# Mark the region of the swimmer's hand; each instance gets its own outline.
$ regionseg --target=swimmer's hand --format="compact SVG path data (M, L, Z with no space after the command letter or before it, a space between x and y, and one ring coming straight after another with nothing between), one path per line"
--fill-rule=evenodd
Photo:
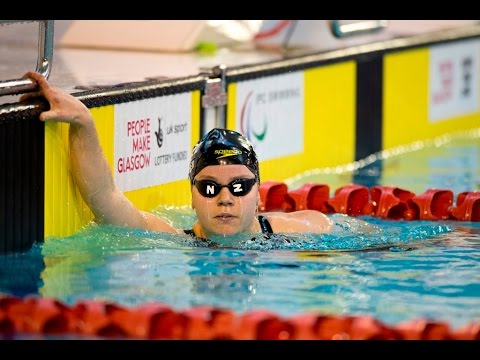
M33 93L25 94L20 97L20 101L24 101L30 98L42 96L49 102L50 109L41 113L39 119L42 121L52 120L50 121L64 122L76 125L85 125L91 122L91 116L88 109L80 100L56 87L50 85L43 75L29 70L23 77L30 79L38 84L38 91Z

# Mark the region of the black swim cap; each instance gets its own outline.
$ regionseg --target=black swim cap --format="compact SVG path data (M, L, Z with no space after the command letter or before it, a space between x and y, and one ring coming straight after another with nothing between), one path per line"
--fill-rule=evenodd
M205 135L193 148L189 171L189 178L192 183L194 178L204 167L211 165L242 164L246 166L254 175L258 183L260 182L259 173L259 166L256 154L250 141L241 134L232 130L214 128Z

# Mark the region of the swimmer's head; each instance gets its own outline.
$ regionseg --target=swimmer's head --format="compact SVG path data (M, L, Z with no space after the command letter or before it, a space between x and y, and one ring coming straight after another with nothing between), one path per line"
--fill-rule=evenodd
M211 165L221 165L236 164L245 165L255 176L256 181L260 183L259 170L259 166L257 157L252 145L246 137L239 133L232 130L214 128L205 135L193 148L189 171L189 178L192 183L194 178L205 167Z

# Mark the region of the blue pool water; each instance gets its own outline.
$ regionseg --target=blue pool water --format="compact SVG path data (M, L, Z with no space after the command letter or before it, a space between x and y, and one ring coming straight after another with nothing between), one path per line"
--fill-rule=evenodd
M196 242L187 237L106 226L92 225L68 238L51 238L25 253L0 256L0 292L16 296L37 295L56 298L68 304L87 299L111 301L130 306L159 301L179 310L201 305L212 305L240 312L264 309L288 316L311 312L340 315L371 315L384 322L393 325L419 318L448 322L453 328L480 321L480 223L452 221L399 221L366 217L362 218L378 227L370 233L342 231L324 235L292 235L287 238L280 236L268 241L243 236L221 239L213 246ZM443 142L437 147L434 143L392 156L383 156L363 167L344 170L320 169L288 180L289 187L295 188L305 182L328 183L332 190L351 182L368 185L377 184L402 187L418 194L429 188L438 187L450 189L455 193L480 189L480 137ZM194 220L192 209L159 207L154 211L168 218L178 226L188 228Z

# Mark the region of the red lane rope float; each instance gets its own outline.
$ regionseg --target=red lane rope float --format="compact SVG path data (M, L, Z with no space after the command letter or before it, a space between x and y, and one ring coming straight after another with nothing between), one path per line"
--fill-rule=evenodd
M285 182L267 181L260 185L260 200L258 209L262 212L275 211L281 211L288 212L307 209L317 210L326 213L340 213L352 216L360 216L365 215L387 219L422 220L452 220L476 222L480 221L480 191L467 191L458 194L454 205L454 193L448 189L429 189L418 195L410 191L399 187L385 186L373 186L369 188L363 185L351 184L343 186L335 190L333 197L329 197L330 190L329 186L325 184L307 183L297 189L289 190Z
M457 199L457 207L455 208L449 209L449 214L459 220L466 221L480 221L480 192L476 191L471 192L463 192L458 194Z
M290 200L286 197L288 193L288 187L285 183L273 181L267 181L262 183L261 184L259 189L260 197L260 201L258 207L259 211L265 212L272 211L277 211L277 210L289 212L295 210L295 204L290 202Z
M315 184L307 183L297 189L291 191L286 194L286 199L288 203L293 209L297 210L312 209L317 210L323 212L330 212L332 211L331 207L326 203L328 199L330 190L328 185L320 184Z
M352 216L357 216L366 214L367 208L369 204L369 192L367 187L360 185L351 184L353 185L347 185L335 190L334 197L327 200L327 206L332 209L332 212L346 214Z
M457 329L451 329L447 323L419 319L392 326L385 324L370 316L348 316L326 315L310 313L289 317L282 317L270 311L251 311L240 315L228 310L204 306L181 311L176 311L163 304L146 304L134 308L130 308L103 301L83 301L72 306L68 306L56 300L37 297L19 298L0 295L0 333L4 337L29 334L52 336L62 335L111 339L214 340L374 340L480 340L480 322L473 322Z
M408 205L408 201L416 196L414 193L397 187L381 186L374 186L370 188L370 198L369 207L365 214L377 217L392 219L399 219L409 217L414 218Z

